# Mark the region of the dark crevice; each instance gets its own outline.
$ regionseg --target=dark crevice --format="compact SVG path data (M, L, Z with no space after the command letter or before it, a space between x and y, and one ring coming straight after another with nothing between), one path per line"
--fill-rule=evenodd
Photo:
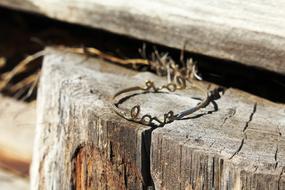
M182 172L182 157L183 159L182 154L182 145L179 145L179 159L180 157L179 162L179 176L181 176ZM182 184L180 180L179 185L179 189L181 190L182 188L181 189Z
M0 69L0 74L10 70L21 60L26 56L34 53L42 49L46 46L55 45L60 45L76 47L92 47L97 48L107 53L124 58L137 58L141 57L138 50L146 43L147 49L147 54L150 55L154 46L161 52L167 52L175 60L179 63L180 57L180 50L139 40L105 31L82 26L80 25L70 24L42 17L38 15L14 11L4 8L0 8L0 28L1 32L0 41L0 56L4 56L7 61L6 65ZM214 58L191 52L186 52L184 58L185 59L192 57L197 64L203 80L227 87L237 88L261 97L277 102L285 103L285 76L279 74L254 67L246 66L236 62ZM41 60L30 65L29 70L13 79L11 83L2 93L11 96L17 95L11 92L8 87L12 84L16 83L29 75L39 68ZM27 88L17 93L19 98L23 97L29 88ZM149 70L149 67L135 67L140 70ZM34 99L36 94L34 93L31 99Z
M277 144L274 156L275 164L274 168L276 169L278 167L278 163L279 163L278 161L278 157L279 145Z
M276 102L284 103L285 101L285 83L285 79L284 75L279 74L260 69L260 68L243 65L239 63L235 62L228 61L215 59L208 57L202 56L196 59L198 63L199 69L204 80L210 82L229 88L236 88L250 93L263 98Z
M278 158L279 148L280 139L282 138L282 132L281 134L279 126L275 127L277 128L278 134L279 135L278 138L276 145L276 148L274 156L275 164L275 168L276 170L279 164Z
M239 153L242 148L244 144L245 139L244 137L241 141L240 146L238 148L232 155L229 159L231 159L236 155Z
M235 151L229 159L231 159L238 154L241 150L245 142L246 137L247 139L246 130L248 129L249 125L252 120L255 113L256 113L257 107L257 103L254 103L253 106L251 113L250 113L248 121L246 122L244 127L242 131L242 135L243 135L240 145L237 150L238 151Z
M127 168L126 164L124 164L124 184L126 189L128 189L128 181Z
M213 157L212 160L213 164L212 165L212 185L211 183L212 187L210 188L214 189L215 187L215 157Z
M280 187L281 183L280 185L281 179L282 177L285 169L283 167L279 175L278 182L278 190L280 190Z
M243 129L243 133L244 132L246 131L248 127L250 122L252 121L253 117L256 112L257 107L257 103L254 103L252 111L250 114L249 118L245 125Z
M143 188L144 190L148 190L151 188L154 190L154 186L153 181L151 176L150 165L150 159L151 153L150 155L151 143L151 139L153 128L149 128L142 133L141 144L142 145L141 150L141 170L143 178L144 185Z

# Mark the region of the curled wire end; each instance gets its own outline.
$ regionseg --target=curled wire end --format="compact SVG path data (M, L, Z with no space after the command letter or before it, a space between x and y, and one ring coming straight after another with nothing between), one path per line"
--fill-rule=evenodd
M208 96L211 101L219 99L221 97L220 93L222 92L223 94L224 90L222 87L217 87L219 88L216 88L208 92Z

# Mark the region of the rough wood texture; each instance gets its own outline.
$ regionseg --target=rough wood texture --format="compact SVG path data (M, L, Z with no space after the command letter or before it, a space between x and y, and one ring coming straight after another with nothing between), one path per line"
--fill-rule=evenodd
M36 109L34 103L29 104L17 101L13 99L1 96L0 97L0 160L0 167L1 167L21 175L28 176L29 174L29 167L31 162L33 146L35 125L36 123Z
M129 84L129 79L124 76L135 74L128 70L114 66L109 70L108 63L104 62L104 67L100 66L101 61L88 60L86 57L67 54L60 52L47 56L44 60L43 72L38 97L38 111L35 149L33 159L31 179L31 185L32 189L71 189L75 188L82 189L143 189L151 183L149 181L150 175L148 163L144 162L146 153L149 149L149 145L144 142L148 135L148 127L142 126L137 126L131 123L127 122L110 111L110 98L115 91L121 88L126 84ZM120 69L120 75L109 73ZM88 64L92 63L93 70L89 68ZM88 65L83 66L83 63Z
M187 50L207 55L230 60L280 73L285 74L285 52L284 48L285 44L285 2L281 0L270 1L254 0L243 2L236 0L222 0L218 1L206 0L202 1L188 0L179 1L157 0L147 0L132 2L125 0L63 0L59 1L55 0L1 0L0 5L34 12L54 18L65 21L108 30L114 32L162 44L170 47L181 48L184 42L188 40Z
M234 90L228 89L219 101L216 102L220 110L196 118L174 123L169 125L164 128L155 130L152 134L151 167L151 172L156 189L256 189L260 190L264 189L285 189L284 164L285 166L285 147L284 134L285 130L284 109L284 105L277 105ZM211 111L212 107L204 112Z
M273 189L285 189L284 167L285 163L285 145L284 136L285 130L284 105L278 105L236 90L228 89L222 97L216 103L218 110L214 109L214 104L184 120L174 122L164 127L151 131L147 128L140 125L128 122L114 114L110 108L110 96L119 89L144 83L145 79L153 78L158 84L164 84L165 80L149 73L136 73L96 59L87 59L81 56L54 51L50 56L45 56L38 101L38 116L35 149L32 168L32 189L63 189L76 187L80 189L142 189L152 184L147 174L151 174L156 189ZM123 104L123 108L129 108L133 105L142 104L142 114L147 113L158 115L170 109L176 112L197 104L198 100L191 97L199 97L200 93L191 89L182 92L138 95L129 99ZM151 139L151 153L147 150ZM151 173L148 165L149 159L151 163Z

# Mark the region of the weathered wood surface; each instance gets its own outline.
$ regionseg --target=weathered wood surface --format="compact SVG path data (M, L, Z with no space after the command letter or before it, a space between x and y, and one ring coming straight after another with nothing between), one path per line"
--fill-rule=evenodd
M144 162L144 157L150 146L143 141L148 135L148 127L135 125L125 121L110 111L110 98L114 92L130 82L127 75L135 75L131 71L114 66L110 67L112 72L116 70L120 70L120 75L108 73L109 71L108 63L104 63L104 68L100 65L98 60L93 64L94 60L89 61L85 57L61 53L50 55L44 59L43 72L40 84L37 103L38 109L36 137L35 148L31 173L31 189L141 189L146 188L150 182L147 181L150 176L148 163ZM93 66L93 71L82 63Z
M17 101L13 99L1 96L0 97L0 160L0 167L1 167L21 175L28 176L29 174L29 167L31 162L33 146L35 125L36 123L36 112L35 103L31 103L29 104Z
M281 0L270 1L254 0L243 2L236 0L222 0L218 1L206 0L202 1L190 0L177 1L159 0L128 1L124 0L63 0L59 1L55 0L1 0L0 5L13 8L35 12L53 18L73 23L77 23L114 32L165 45L170 47L181 48L184 42L188 40L187 50L207 55L235 61L283 74L285 74L285 52L284 48L285 44L285 2Z
M255 189L261 190L276 189L285 189L284 164L285 166L285 143L284 139L285 125L285 116L284 105L277 105L237 91L229 89L225 93L220 100L216 101L219 108L217 112L210 113L190 120L173 123L164 128L155 130L152 134L151 167L151 172L155 183L156 189ZM211 111L211 107L204 112Z
M33 159L32 172L32 189L64 189L74 187L85 189L138 189L151 185L147 173L151 174L155 189L270 189L285 189L284 167L285 163L285 145L284 136L285 130L284 105L275 104L270 102L233 89L227 89L222 98L217 101L218 111L214 111L213 105L191 116L192 118L171 123L162 128L151 131L146 127L126 121L114 114L110 108L110 98L113 93L120 89L144 83L145 79L151 78L162 85L165 80L149 73L136 73L107 63L99 60L60 52L53 52L50 56L45 56L38 101L38 115L36 139L36 146ZM149 113L157 115L171 109L176 111L193 106L198 102L192 96L198 97L200 93L190 89L183 92L139 95L127 100L122 106L127 109L136 104L142 104L142 113ZM149 154L148 146L151 140L151 150ZM150 160L151 172L147 166ZM143 178L148 183L143 185Z

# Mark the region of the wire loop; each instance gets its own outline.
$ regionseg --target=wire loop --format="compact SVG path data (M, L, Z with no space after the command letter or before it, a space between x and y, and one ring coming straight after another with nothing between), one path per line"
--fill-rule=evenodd
M119 104L121 104L123 98L117 98L126 93L136 91L140 91L150 93L157 93L163 91L174 92L179 89L180 90L186 88L186 80L181 77L176 78L177 83L171 82L165 85L159 86L161 87L156 87L153 81L146 81L144 87L137 86L124 89L116 93L113 98L113 108L116 113L127 120L149 126L157 127L161 127L168 123L178 120L182 119L186 116L191 114L199 110L199 109L207 107L211 101L218 99L220 97L219 92L221 92L221 88L209 91L205 91L200 88L200 90L205 93L205 97L195 106L189 109L180 112L176 114L171 110L163 114L163 119L159 119L159 118L155 116L151 116L150 114L146 114L139 117L141 113L141 105L136 105L131 108L130 111L125 111L119 108Z

